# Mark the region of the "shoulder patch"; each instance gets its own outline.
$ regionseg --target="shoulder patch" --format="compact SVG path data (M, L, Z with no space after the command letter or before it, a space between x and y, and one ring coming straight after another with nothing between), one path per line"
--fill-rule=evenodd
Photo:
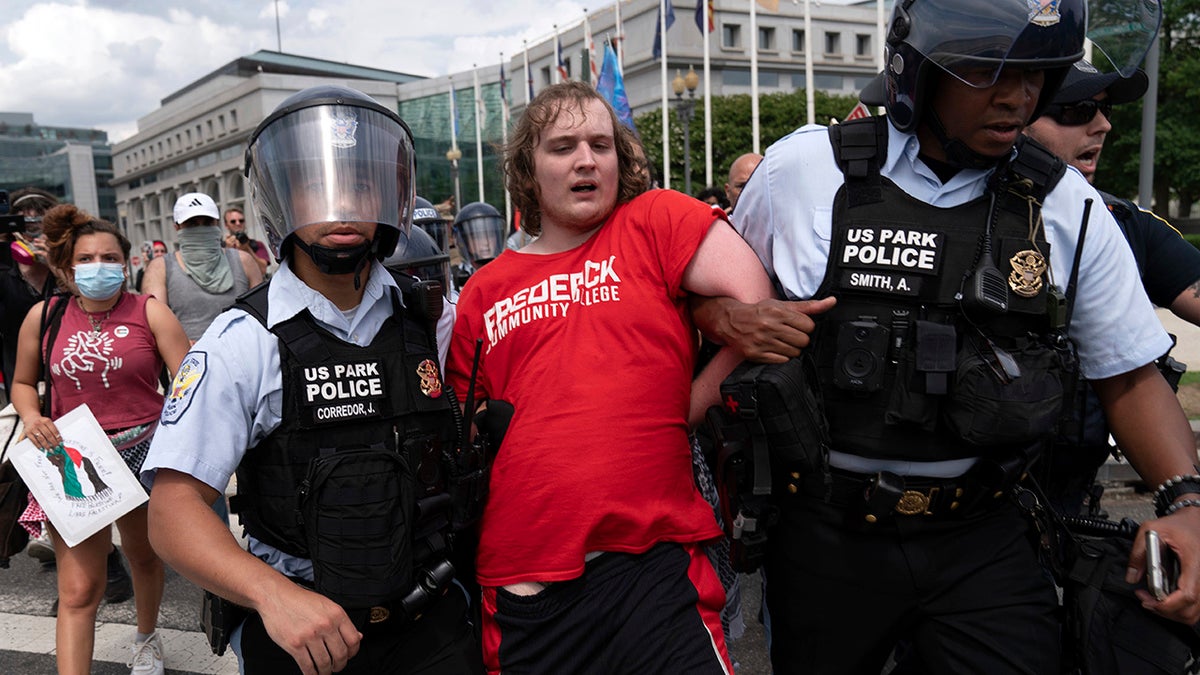
M192 351L186 355L167 393L161 418L161 423L167 425L176 423L187 410L206 371L207 356L205 352L199 351Z

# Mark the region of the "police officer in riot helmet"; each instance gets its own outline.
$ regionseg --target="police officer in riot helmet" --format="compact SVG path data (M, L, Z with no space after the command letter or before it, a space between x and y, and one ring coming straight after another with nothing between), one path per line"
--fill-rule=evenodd
M495 207L483 202L475 202L463 206L456 215L453 226L457 246L473 271L500 255L505 248L505 239L507 226L504 217Z
M245 673L471 673L481 667L468 622L466 596L457 586L448 557L445 471L438 458L456 445L455 407L442 383L434 333L449 330L454 310L434 316L419 299L422 286L409 278L394 276L379 262L408 245L414 200L414 154L410 130L395 113L356 89L321 85L290 96L254 130L246 156L252 203L281 267L270 282L246 294L216 320L185 359L172 386L142 478L154 485L150 508L150 535L157 550L176 570L211 593L210 642L219 651L227 637ZM230 500L249 538L247 552L208 507L237 471L238 494Z
M696 310L696 324L767 360L782 361L804 350L814 363L830 442L772 457L779 522L769 536L766 564L774 672L879 673L897 640L907 635L932 673L1057 673L1061 647L1054 584L1043 574L1027 513L1017 503L1026 469L1053 437L1075 364L1097 389L1123 451L1159 496L1158 516L1141 527L1156 530L1183 561L1180 588L1159 600L1143 589L1137 594L1147 610L1191 625L1200 614L1200 507L1194 440L1178 403L1152 362L1171 346L1138 282L1138 272L1115 223L1090 185L1044 148L1022 139L1021 130L1048 105L1072 63L1082 58L1086 26L1098 28L1094 41L1120 71L1133 71L1156 32L1162 9L1153 2L1092 3L1091 16L1084 0L898 0L887 39L886 116L793 133L771 146L740 197L733 220L788 300L837 297L806 344L772 349L764 317L786 314L787 302L762 303L754 312L728 300L712 300ZM1141 585L1146 566L1144 537L1138 537L1128 563L1127 581ZM807 472L787 464L804 460Z
M450 273L449 256L438 247L433 238L423 229L414 228L410 233L407 247L401 252L393 254L383 261L384 266L395 272L412 276L422 281L436 281L449 299L457 296L450 284Z
M448 235L447 223L430 201L418 195L415 199L413 214L413 225L430 235L436 247L442 251L447 251Z

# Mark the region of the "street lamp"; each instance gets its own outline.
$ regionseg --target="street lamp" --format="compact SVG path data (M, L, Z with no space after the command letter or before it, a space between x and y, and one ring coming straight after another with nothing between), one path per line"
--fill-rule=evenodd
M462 156L462 153L455 144L447 151L445 156L451 163L451 171L454 188L455 204L455 213L462 206L460 190L459 170L458 163Z
M686 76L681 76L678 70L672 82L672 87L676 97L676 113L683 129L684 147L684 193L691 195L690 152L690 124L693 118L695 102L695 92L699 84L699 77L693 67L689 66L689 71ZM688 98L682 98L685 88L688 94Z

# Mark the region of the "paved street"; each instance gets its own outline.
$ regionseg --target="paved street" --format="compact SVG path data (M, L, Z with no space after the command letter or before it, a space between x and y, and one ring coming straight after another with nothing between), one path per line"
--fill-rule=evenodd
M0 673L38 675L54 673L54 619L49 612L55 596L55 575L24 554L14 557L11 569L0 570ZM233 675L237 673L236 661L230 652L220 659L212 655L198 627L200 591L169 569L160 621L168 673L186 674ZM133 604L132 600L116 605L102 605L98 617L94 672L103 675L127 673L135 619ZM770 673L761 626L756 619L759 603L759 576L743 576L744 615L747 629L746 635L731 646L732 655L738 664L738 675L766 675ZM1179 345L1173 353L1176 358L1200 370L1200 329L1180 321L1161 309L1160 315L1169 331L1179 336ZM1129 489L1110 489L1105 504L1113 518L1130 517L1141 520L1153 515L1148 498ZM1127 465L1110 465L1105 473L1118 483L1130 475Z

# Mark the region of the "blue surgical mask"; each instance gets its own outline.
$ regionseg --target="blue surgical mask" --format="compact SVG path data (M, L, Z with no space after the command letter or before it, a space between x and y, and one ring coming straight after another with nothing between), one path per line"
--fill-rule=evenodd
M110 263L99 262L95 263L85 263L76 265L74 269L74 283L83 297L93 300L105 300L111 298L121 290L125 282L124 265L117 263Z

